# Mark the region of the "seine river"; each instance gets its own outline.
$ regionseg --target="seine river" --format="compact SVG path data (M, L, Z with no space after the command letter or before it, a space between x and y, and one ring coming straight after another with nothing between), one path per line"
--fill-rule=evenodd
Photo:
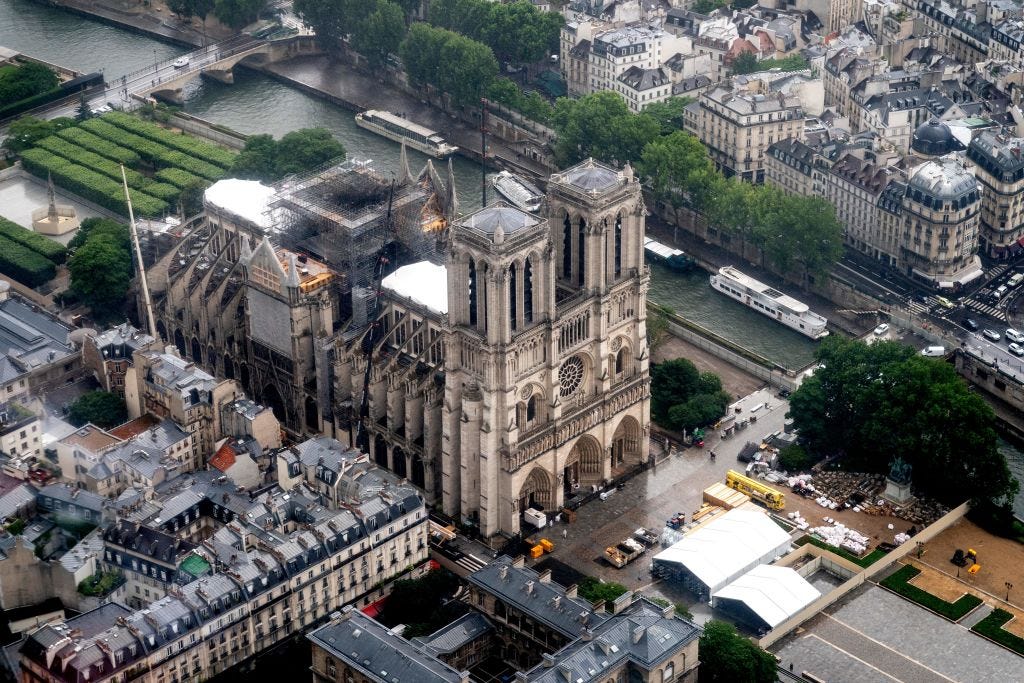
M197 80L185 88L185 109L192 114L245 133L270 133L277 136L298 128L317 126L328 128L343 143L350 157L371 161L384 173L395 172L399 154L398 145L355 127L351 112L307 95L260 74L240 69L232 86ZM108 81L156 62L187 51L183 48L26 0L0 0L0 45L82 72L103 71ZM813 358L814 343L713 291L703 270L680 276L655 265L652 274L651 299L668 306L697 323L788 368L801 368ZM459 157L454 162L461 207L470 211L480 206L480 166ZM1017 477L1024 478L1024 453L1006 445L1008 460ZM411 150L409 157L415 172L425 161L425 157ZM1024 494L1017 501L1017 513L1024 517Z

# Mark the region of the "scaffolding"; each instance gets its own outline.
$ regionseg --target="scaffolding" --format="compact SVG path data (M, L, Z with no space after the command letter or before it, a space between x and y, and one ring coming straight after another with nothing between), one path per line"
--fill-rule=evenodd
M442 243L448 223L446 207L454 205L452 194L430 163L416 179L409 173L403 159L401 177L387 179L371 167L368 162L350 161L326 166L301 176L289 178L279 183L268 207L275 213L281 246L317 258L337 273L344 299L350 299L352 288L370 288L379 274L377 266L384 258L387 272L407 263L426 259L435 261L442 257Z

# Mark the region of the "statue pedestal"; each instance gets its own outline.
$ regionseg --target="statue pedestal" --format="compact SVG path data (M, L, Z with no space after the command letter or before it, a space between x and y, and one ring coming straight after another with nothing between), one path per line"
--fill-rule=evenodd
M885 490L882 497L898 505L904 505L913 500L910 484L899 483L887 477L886 482Z

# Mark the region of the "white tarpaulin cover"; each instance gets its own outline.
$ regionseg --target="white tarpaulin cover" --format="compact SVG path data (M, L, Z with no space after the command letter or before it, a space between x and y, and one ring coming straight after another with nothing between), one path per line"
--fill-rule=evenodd
M771 561L785 553L790 545L790 536L761 510L752 504L746 504L730 511L686 536L653 558L656 564L677 564L695 577L713 593L754 566Z
M758 565L712 595L712 605L718 607L724 599L742 602L772 629L821 596L819 592L792 568L767 565Z
M447 272L444 266L434 264L428 261L420 261L400 268L383 279L382 287L414 301L438 313L446 314L448 310Z
M224 179L215 183L204 191L204 199L206 203L245 220L261 228L271 228L271 217L268 212L268 203L275 193L274 189L257 181L233 179Z

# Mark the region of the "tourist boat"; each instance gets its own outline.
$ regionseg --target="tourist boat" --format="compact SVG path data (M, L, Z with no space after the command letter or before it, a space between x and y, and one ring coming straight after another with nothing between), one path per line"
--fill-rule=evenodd
M536 212L540 210L545 195L537 187L520 177L508 171L502 171L492 178L492 185L499 194L519 209L530 212Z
M682 251L665 245L651 238L645 238L645 252L649 260L653 260L663 263L671 269L680 272L690 270L694 264L693 260Z
M445 158L456 152L459 147L448 144L441 134L389 112L374 110L367 110L355 115L355 122L357 126L371 131L397 142L404 142L408 146L436 158Z
M744 274L732 266L726 266L719 269L718 273L710 276L710 284L714 289L747 306L813 339L820 339L828 335L827 327L827 319L810 310L807 305L788 296L779 291Z

